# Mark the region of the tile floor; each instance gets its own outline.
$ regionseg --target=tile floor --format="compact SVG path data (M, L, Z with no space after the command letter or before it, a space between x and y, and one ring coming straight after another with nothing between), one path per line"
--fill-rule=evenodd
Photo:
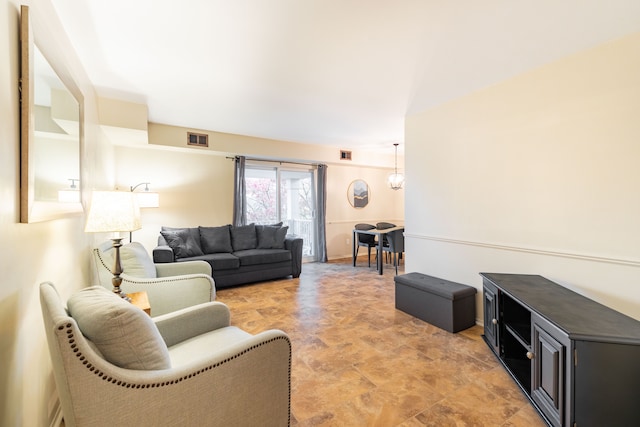
M233 324L253 333L272 328L283 329L292 339L292 373L291 422L292 426L509 426L546 426L543 421L482 340L482 327L476 326L456 334L451 334L395 309L394 304L394 268L388 267L382 277L362 259L354 269L349 259L325 263L304 263L302 277L218 290L217 299L230 306Z

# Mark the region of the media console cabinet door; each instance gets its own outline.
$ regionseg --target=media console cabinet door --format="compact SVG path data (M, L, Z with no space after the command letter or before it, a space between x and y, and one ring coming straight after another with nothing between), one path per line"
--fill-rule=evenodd
M498 307L498 293L497 289L489 284L485 283L483 291L484 297L484 330L485 338L491 346L496 354L500 354L498 318L499 318Z
M568 348L546 331L550 325L546 325L538 319L534 319L533 326L533 375L531 389L531 397L554 426L563 426L562 421L565 415L566 402L565 385L565 367Z

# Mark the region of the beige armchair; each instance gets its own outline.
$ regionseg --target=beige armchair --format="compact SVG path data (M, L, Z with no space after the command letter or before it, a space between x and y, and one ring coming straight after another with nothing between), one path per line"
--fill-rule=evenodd
M209 302L154 318L100 286L85 288L70 297L65 308L51 282L40 286L40 298L49 349L66 427L81 426L200 426L277 427L290 425L291 344L287 335L277 329L253 335L230 325L229 309L221 302Z
M193 261L165 264L155 264L143 246L136 241L122 246L120 250L121 262L123 268L121 289L126 293L145 291L148 296L152 316L157 316L198 304L215 300L215 285L211 273L211 265L204 261ZM114 264L112 241L106 241L93 250L99 284L109 290L113 289L112 280L113 276L112 272Z

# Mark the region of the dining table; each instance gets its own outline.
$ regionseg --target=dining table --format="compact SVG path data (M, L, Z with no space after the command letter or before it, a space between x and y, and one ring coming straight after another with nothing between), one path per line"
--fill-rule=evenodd
M388 233L400 230L404 232L404 226L397 226L395 227L380 229L376 228L368 230L363 230L353 229L352 252L353 266L356 267L356 254L358 242L358 234L372 235L377 237L377 244L376 249L377 253L376 260L376 266L379 274L383 275L383 264L384 264L382 255L383 247L383 240L382 236Z

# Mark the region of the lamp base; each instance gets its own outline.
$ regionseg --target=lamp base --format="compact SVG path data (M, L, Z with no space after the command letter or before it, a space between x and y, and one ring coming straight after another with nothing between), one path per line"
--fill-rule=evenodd
M112 279L113 288L113 292L117 295L129 302L131 302L131 298L127 294L122 291L120 287L122 280L120 276L123 271L122 269L120 257L120 248L122 245L122 238L112 238L114 251L114 267L112 273L114 276Z
M123 299L128 302L131 302L132 300L130 296L122 291L118 286L117 290L114 286L113 293L117 295Z

